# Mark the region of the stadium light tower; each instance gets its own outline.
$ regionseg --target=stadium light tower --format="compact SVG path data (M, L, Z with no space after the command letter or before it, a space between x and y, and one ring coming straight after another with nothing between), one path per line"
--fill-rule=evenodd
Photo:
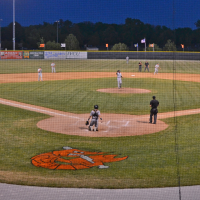
M15 0L13 0L13 50L15 50Z
M57 24L57 44L58 42L58 25L59 21L55 21Z
M1 51L1 21L2 21L4 20L0 19L0 53ZM1 55L0 54L0 56L1 56Z

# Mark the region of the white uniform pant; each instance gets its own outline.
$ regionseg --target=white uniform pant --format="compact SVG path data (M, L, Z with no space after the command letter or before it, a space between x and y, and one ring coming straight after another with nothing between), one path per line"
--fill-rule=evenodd
M42 73L38 73L38 81L40 81L40 78L42 82Z
M56 73L55 68L56 67L52 67L52 74L53 72Z
M158 69L156 67L155 70L154 75L156 73L157 74L158 73Z
M118 88L121 88L122 80L121 78L117 78L118 86Z

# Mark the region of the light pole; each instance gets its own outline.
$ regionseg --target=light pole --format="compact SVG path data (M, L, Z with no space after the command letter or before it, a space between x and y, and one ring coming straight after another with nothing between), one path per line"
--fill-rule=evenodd
M55 21L57 24L57 44L58 42L58 25L59 21Z
M4 20L0 19L0 52L1 54L1 21L2 21ZM1 56L2 55L0 55L0 56Z
M13 49L15 52L15 0L13 0Z

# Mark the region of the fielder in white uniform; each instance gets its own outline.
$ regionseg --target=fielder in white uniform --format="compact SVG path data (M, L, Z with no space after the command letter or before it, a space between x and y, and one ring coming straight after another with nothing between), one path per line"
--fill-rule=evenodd
M100 111L98 109L98 105L94 105L94 110L92 110L88 119L89 122L90 118L92 118L92 119L89 125L88 130L90 131L95 130L93 131L98 131L98 121L99 117L102 121L102 117L101 119L100 116ZM95 126L93 130L93 125L95 125Z
M158 62L155 66L155 70L154 75L158 73L158 68L162 69L159 67L159 63Z
M126 60L127 65L129 62L129 57L127 55Z
M56 73L55 68L56 64L55 66L55 63L51 63L52 73L54 73L52 72Z
M42 78L42 71L41 66L38 70L38 80L39 82L41 78L41 81L43 81Z
M118 87L120 90L122 83L122 78L123 78L121 73L119 69L116 74L117 76Z

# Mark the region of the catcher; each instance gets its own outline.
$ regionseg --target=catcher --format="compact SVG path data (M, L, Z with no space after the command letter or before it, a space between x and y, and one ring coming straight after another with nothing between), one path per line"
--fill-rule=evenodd
M93 131L98 131L98 121L99 117L102 121L102 117L101 119L100 116L100 111L98 109L98 105L94 105L94 110L92 110L88 119L85 124L88 125L89 125L88 128L89 131L95 130ZM90 118L92 118L90 124L89 123ZM93 130L93 125L95 126Z

